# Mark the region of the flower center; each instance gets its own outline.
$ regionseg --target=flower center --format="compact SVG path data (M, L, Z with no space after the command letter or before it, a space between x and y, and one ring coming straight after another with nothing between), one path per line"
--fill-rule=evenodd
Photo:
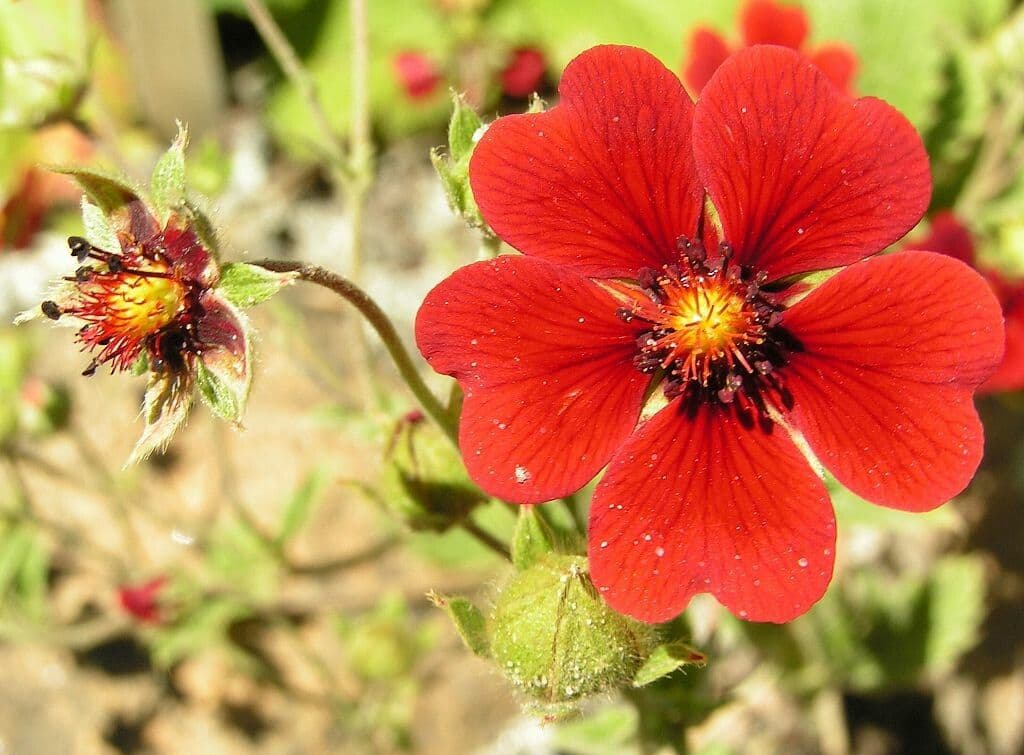
M178 276L167 258L159 249L139 246L117 254L98 249L79 237L72 237L68 241L73 254L82 262L74 277L65 278L71 288L60 306L55 302L43 302L43 312L55 320L65 313L85 323L77 335L84 348L99 352L84 374L91 375L100 363L110 363L114 370L127 369L146 348L155 362L166 362L166 334L190 333L193 326L198 291L195 284ZM172 339L184 349L189 339Z
M607 285L623 300L624 306L618 310L618 316L628 322L639 321L650 326L637 339L638 352L633 362L642 373L664 373L664 392L669 399L684 394L691 399L730 405L737 401L744 408L752 408L764 415L766 394L783 392L774 371L786 362L786 351L795 345L778 325L780 307L772 295L760 289L765 277L731 263L731 248L723 243L717 263L709 264L702 244L680 238L681 263L664 267L661 271L642 270L636 287L616 283ZM783 394L781 404L789 403Z

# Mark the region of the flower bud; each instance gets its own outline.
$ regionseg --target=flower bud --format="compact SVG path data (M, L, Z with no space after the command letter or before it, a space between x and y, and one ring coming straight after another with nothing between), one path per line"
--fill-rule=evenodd
M469 480L456 448L433 423L427 422L421 412L411 412L399 421L386 454L386 465L382 487L386 503L411 529L443 531L462 519L477 505L487 500L487 496Z
M587 696L631 683L636 673L655 646L654 628L616 613L602 601L590 579L586 559L579 556L546 554L527 569L516 574L498 597L491 623L491 653L509 680L532 698L553 705L571 703Z

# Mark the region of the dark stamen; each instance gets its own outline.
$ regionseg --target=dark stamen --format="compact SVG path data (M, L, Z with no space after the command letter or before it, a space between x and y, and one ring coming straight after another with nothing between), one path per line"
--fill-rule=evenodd
M84 263L89 256L93 248L91 244L85 238L78 236L71 236L66 240L71 251L72 255L76 257L80 263Z
M41 303L41 312L48 318L55 321L61 319L62 311L58 304L52 300L48 300Z

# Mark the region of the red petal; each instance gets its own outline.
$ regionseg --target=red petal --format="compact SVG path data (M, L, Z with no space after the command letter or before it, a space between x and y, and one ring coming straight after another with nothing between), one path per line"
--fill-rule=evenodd
M400 86L409 98L415 100L421 100L429 97L437 90L442 79L442 75L437 66L432 60L422 53L415 51L405 51L396 55L392 60L394 74Z
M853 95L853 79L859 67L859 63L855 52L844 44L832 43L819 47L810 57L811 61L819 68L840 91L847 95Z
M920 240L907 243L903 248L907 250L922 250L940 253L954 258L973 266L975 259L975 249L971 233L951 211L940 211L932 218L930 231L928 235Z
M841 95L817 68L795 52L777 47L761 46L741 51L723 64L701 94L694 120L694 146L698 169L719 212L727 239L734 247L738 261L768 272L771 280L790 274L848 264L879 251L898 239L918 221L927 206L931 190L928 159L920 138L903 116L882 101L871 98L852 100Z
M460 430L460 446L470 476L487 492L515 502L534 503L560 497L580 488L595 475L636 424L648 378L632 366L638 328L624 324L614 313L619 305L607 292L570 270L539 260L512 255L463 267L429 293L417 316L416 337L420 350L434 369L457 378L465 394Z
M982 429L972 404L972 393L999 362L1004 342L999 306L983 278L960 262L938 254L913 251L863 261L834 276L784 314L783 324L804 347L780 373L793 396L792 420L822 463L849 489L875 503L913 511L930 510L961 492L975 472L983 451Z
M1008 304L1004 304L1004 312L1006 336L1004 357L998 368L978 391L983 392L1015 391L1024 388L1024 285L1018 285L1015 294Z
M728 58L730 52L727 42L715 31L707 28L699 27L692 34L689 47L689 57L684 69L684 80L692 93L697 94L701 91L721 64Z
M740 21L744 46L750 46L758 44L772 44L797 49L803 45L808 33L808 20L804 10L795 6L784 6L770 0L749 0L742 10Z
M571 265L584 274L603 277L634 276L640 267L657 267L677 259L676 242L679 235L694 236L704 194L698 183L690 148L692 105L678 79L650 54L632 47L600 46L583 53L568 65L560 83L561 104L545 113L507 116L492 123L476 147L470 166L471 186L484 218L502 239L526 254Z
M757 428L747 429L730 413L704 405L690 416L676 400L643 425L617 454L593 498L588 539L591 577L611 607L644 621L661 622L681 613L695 593L710 592L736 616L755 621L786 622L800 615L822 596L831 578L835 540L834 518L824 485L781 427L768 434Z

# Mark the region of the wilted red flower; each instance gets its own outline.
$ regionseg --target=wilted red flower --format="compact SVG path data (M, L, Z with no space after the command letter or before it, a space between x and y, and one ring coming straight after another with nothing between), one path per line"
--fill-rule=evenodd
M1002 306L1006 336L1004 357L996 371L979 387L979 392L1015 391L1024 388L1024 279L1010 280L996 270L977 267L974 242L969 230L951 211L940 211L932 219L929 234L920 240L908 243L903 248L909 250L924 250L942 253L960 260L976 268L988 282Z
M161 576L144 583L133 585L123 585L118 588L117 595L119 605L125 612L141 622L153 624L159 624L163 622L164 618L159 600L160 595L167 583L167 577Z
M836 86L847 94L852 94L852 81L858 66L857 57L851 49L839 43L829 43L812 49L805 46L810 27L806 13L799 7L782 5L771 0L747 0L740 13L741 42L736 49L713 29L698 26L691 34L688 57L684 67L684 80L694 94L700 92L718 68L734 50L758 44L772 44L788 47L806 53L815 65L819 67Z
M144 353L152 371L182 377L193 372L196 360L239 362L234 371L245 373L245 337L236 312L213 291L219 276L217 265L194 231L179 215L173 214L163 228L142 202L136 199L125 206L124 224L117 234L121 249L113 250L100 249L81 237L69 237L69 246L81 265L55 292L54 299L43 302L42 313L55 321L67 315L81 326L76 336L84 348L96 354L84 374L92 375L100 364L109 364L112 371L126 370Z
M438 89L443 77L438 67L432 60L422 53L417 51L403 51L395 56L393 60L393 69L397 80L403 90L410 99L417 100L425 99L432 95Z
M486 222L524 256L503 256L461 268L427 295L416 322L417 345L434 369L457 378L465 394L459 444L471 477L490 494L528 504L574 492L608 465L592 501L589 537L591 577L612 607L643 620L660 621L678 614L696 592L710 592L740 618L779 622L793 619L821 597L832 575L835 523L825 486L794 439L795 432L845 486L875 503L911 511L930 510L963 490L982 455L982 433L971 396L1000 359L1003 338L999 307L984 281L966 266L945 256L917 251L865 260L913 228L928 204L931 186L926 153L913 127L884 101L846 98L806 58L778 46L745 49L721 66L694 106L676 76L643 50L608 45L587 51L569 65L560 84L561 104L548 112L501 117L482 136L469 165L472 188ZM662 379L667 404L638 424L653 380ZM804 272L849 266L814 289L790 284ZM716 207L721 229L703 212L705 192Z
M542 52L534 48L524 47L515 49L512 53L509 62L501 73L500 78L502 90L505 95L515 98L526 98L538 90L544 76L546 68L546 59Z

